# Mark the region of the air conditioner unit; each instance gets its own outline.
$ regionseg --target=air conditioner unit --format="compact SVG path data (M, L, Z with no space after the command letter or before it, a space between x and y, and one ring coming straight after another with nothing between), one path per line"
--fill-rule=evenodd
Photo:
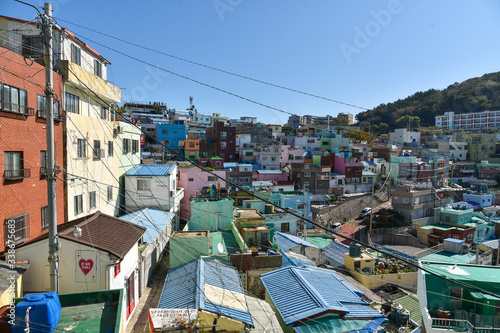
M116 136L119 134L123 134L124 132L124 128L125 127L117 125L119 126L116 126L113 130L113 135Z
M297 237L301 238L303 235L303 233L301 232L297 232Z
M93 152L93 158L95 159L104 158L105 156L105 149L95 149Z

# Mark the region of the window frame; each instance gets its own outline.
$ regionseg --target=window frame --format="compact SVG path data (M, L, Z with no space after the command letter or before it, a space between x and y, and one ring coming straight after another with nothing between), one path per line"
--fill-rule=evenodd
M86 140L84 139L78 138L77 141L76 146L77 144L77 158L85 158L87 157L86 150Z
M89 192L89 210L91 209L95 209L96 207L96 191L91 191L93 192Z
M82 213L83 211L83 194L79 194L74 196L74 215L77 215Z
M46 206L41 207L41 223L42 231L48 229L49 227L49 222L48 209L48 205Z
M30 213L23 213L17 215L6 218L4 223L5 227L5 237L6 241L13 241L16 245L21 243L30 238ZM10 232L12 223L11 221L15 221L13 222L15 233ZM12 235L14 235L14 239L12 240ZM19 225L22 223L21 228Z
M137 178L136 184L137 190L138 191L151 191L151 178ZM144 185L148 184L147 185L147 186ZM140 184L142 185L139 185Z

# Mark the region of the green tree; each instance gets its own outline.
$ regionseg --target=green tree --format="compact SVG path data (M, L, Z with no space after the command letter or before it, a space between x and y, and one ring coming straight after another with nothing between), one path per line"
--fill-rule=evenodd
M401 128L402 127L406 127L410 129L415 129L420 127L420 119L418 116L406 115L396 120L396 125Z

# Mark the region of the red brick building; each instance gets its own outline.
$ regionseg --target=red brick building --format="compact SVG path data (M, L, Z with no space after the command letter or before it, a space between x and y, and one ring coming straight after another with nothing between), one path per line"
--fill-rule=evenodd
M222 122L215 122L213 126L206 129L206 143L216 143L217 145L216 152L217 156L221 158L227 162L236 162L236 128L232 126L227 126ZM202 146L200 143L200 155L202 150Z
M44 108L45 71L43 66L5 48L0 47L0 65L2 75L0 77L0 157L2 184L0 188L0 220L4 222L0 229L0 253L6 250L6 233L14 234L16 245L48 232L47 208L46 153L47 149L46 134L46 115ZM63 167L63 126L60 115L62 111L59 107L63 93L63 87L62 78L54 72L53 78L57 113L54 123L55 148L56 166ZM56 187L57 203L57 224L64 223L64 211L63 174L59 174ZM15 225L15 232L10 232L8 225Z

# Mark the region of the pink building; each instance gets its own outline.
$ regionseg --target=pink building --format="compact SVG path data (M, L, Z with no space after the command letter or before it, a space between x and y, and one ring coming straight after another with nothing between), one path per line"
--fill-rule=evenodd
M189 220L191 212L190 198L196 196L196 191L201 189L207 185L216 185L220 184L221 188L225 183L215 176L196 167L192 166L187 167L179 167L179 187L184 187L184 196L180 203L181 207L180 210L181 224L183 224ZM224 178L226 177L226 171L217 170L211 172L217 175Z
M282 168L287 165L291 165L293 163L298 163L303 162L304 155L304 151L303 149L299 149L292 147L289 145L282 145L282 150L280 164L281 168Z

